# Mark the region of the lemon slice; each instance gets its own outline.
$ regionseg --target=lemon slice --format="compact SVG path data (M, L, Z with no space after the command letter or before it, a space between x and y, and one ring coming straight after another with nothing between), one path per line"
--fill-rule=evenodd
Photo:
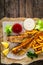
M9 44L8 42L1 42L4 47L4 48L8 48Z
M35 25L35 21L33 19L29 18L25 20L24 23L24 27L26 30L30 30L29 31L34 29Z
M2 52L6 57L9 52L9 49L10 48L6 49L3 51Z

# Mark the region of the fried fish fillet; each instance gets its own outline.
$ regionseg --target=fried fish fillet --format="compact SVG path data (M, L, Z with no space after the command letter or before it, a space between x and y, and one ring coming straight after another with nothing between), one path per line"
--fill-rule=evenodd
M29 37L27 38L33 37L31 36L39 31L36 30L32 30L34 31L26 31L23 33L17 36L9 36L7 37L7 41L12 42L21 43L22 41L23 39L24 41L24 37L25 38Z
M32 39L27 39L18 46L12 49L13 53L16 53L21 49L26 46L26 44L30 42Z
M26 34L25 36L21 35L22 36L8 36L7 39L10 43L11 42L21 43L24 38L28 37Z
M21 43L22 41L23 40L28 37L29 38L33 35L29 34L25 34L27 33L16 36L8 36L7 39L9 42L14 42Z

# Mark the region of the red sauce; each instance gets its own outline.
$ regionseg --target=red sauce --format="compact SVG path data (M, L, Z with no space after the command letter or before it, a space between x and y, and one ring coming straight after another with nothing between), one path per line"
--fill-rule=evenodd
M17 23L13 25L12 30L14 33L20 33L22 30L22 26L19 24Z

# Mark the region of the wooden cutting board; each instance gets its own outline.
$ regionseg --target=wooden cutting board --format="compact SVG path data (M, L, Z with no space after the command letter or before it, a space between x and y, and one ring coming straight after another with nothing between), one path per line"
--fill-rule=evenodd
M20 63L24 65L24 64L32 63L33 61L36 61L36 60L43 60L43 55L39 55L39 57L38 58L34 58L33 60L31 58L26 57L20 60L15 60L15 59L9 59L7 57L5 57L1 54L1 63L3 63L3 64ZM2 42L3 41L3 30L2 30L2 23L3 21L12 21L13 22L13 21L24 21L26 18L6 18L6 17L3 18L0 20L0 42ZM40 18L33 18L35 21ZM2 51L2 47L0 46ZM43 18L41 18L43 20ZM0 44L1 45L1 44Z

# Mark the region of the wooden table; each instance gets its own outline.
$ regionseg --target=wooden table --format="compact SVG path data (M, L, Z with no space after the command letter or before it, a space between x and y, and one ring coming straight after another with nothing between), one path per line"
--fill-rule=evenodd
M1 63L9 64L14 63L20 63L24 65L25 64L27 64L37 60L43 60L43 56L41 55L40 54L38 58L34 58L33 60L27 57L24 58L20 60L10 59L9 60L6 56L5 58L1 53ZM4 41L3 40L3 36L2 27L2 22L5 21L18 21L16 20L21 21L22 20L23 21L27 18L8 18L4 17L4 18L0 20L0 42ZM38 18L32 18L35 20L40 19ZM42 19L43 21L43 18ZM0 47L1 47L1 46L0 45Z
M43 17L43 0L0 0L0 18L2 18L4 16L11 17L15 17L13 18L18 17L41 17L39 18Z

